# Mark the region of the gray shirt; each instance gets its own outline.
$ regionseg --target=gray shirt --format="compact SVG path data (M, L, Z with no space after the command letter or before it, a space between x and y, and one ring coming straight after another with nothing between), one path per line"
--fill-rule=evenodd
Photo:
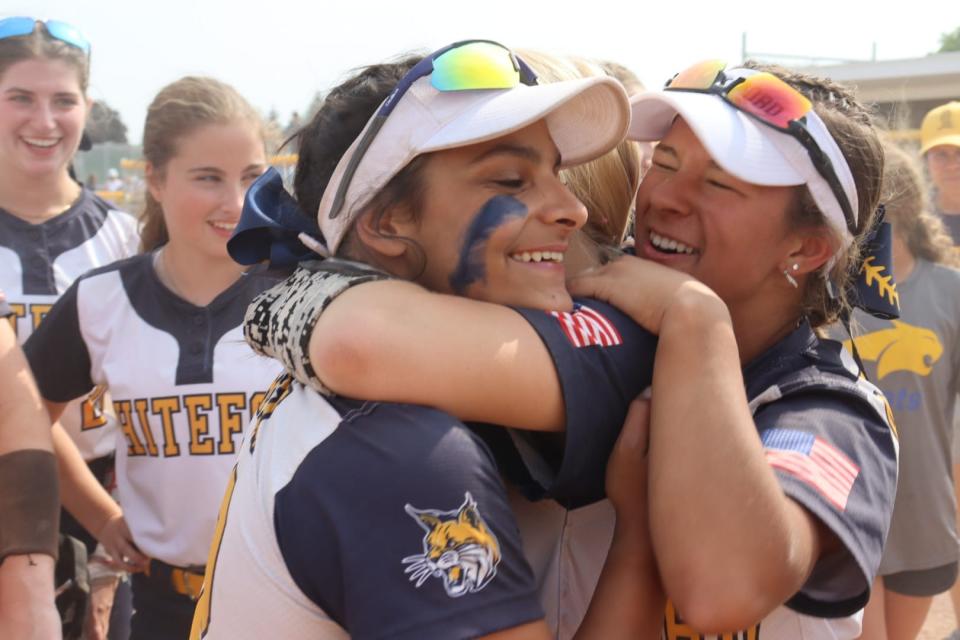
M953 420L960 380L960 271L919 259L914 270L906 281L898 283L902 318L893 321L876 319L858 311L854 314L856 344L870 379L883 390L894 413L900 443L900 470L897 494L891 526L880 568L881 575L939 567L957 561L959 553L955 516L955 498L952 474Z

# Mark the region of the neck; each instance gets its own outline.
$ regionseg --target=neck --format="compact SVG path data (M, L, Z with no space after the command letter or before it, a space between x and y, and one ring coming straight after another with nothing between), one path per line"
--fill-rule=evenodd
M228 257L217 257L204 254L171 241L162 248L158 259L157 272L162 282L172 291L183 299L199 307L206 307L219 295L238 280L245 268L234 262Z
M44 176L25 176L15 171L0 170L0 206L13 215L28 222L38 223L62 213L77 199L81 190L80 186L70 178L66 171Z
M804 290L804 282L800 281L800 290L791 290L791 296L775 291L760 292L749 299L738 303L728 304L734 331L737 340L741 364L746 365L788 335L796 328L801 316L800 291Z
M895 281L902 283L906 281L916 266L916 259L908 248L906 243L898 234L894 233L892 245L893 273Z
M960 189L954 189L952 190L938 190L936 196L936 204L937 208L942 214L951 215L960 215Z

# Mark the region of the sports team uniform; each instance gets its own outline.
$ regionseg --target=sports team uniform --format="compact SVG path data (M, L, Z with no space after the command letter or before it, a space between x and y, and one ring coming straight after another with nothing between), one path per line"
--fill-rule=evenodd
M881 320L858 312L855 316L858 327L853 339L869 377L883 390L893 410L900 438L900 478L890 531L879 573L890 578L889 589L908 595L925 596L945 591L952 585L959 553L955 514L956 499L952 477L952 451L956 445L953 420L960 384L960 271L918 258L909 278L896 284L902 310L900 320ZM901 586L893 574L936 569L953 565L939 581L928 575L924 585Z
M836 342L819 340L805 321L794 332L743 369L752 411L769 460L785 493L823 521L845 546L842 554L821 559L803 589L754 628L733 637L826 639L856 637L860 630L859 611L866 603L886 535L896 486L897 446L881 392L857 376L855 367ZM613 329L595 332L595 344L586 344L564 314L519 310L538 332L551 353L562 384L568 418L565 446L550 436L490 427L476 427L489 443L504 474L519 490L512 495L512 506L523 535L526 556L536 573L547 620L559 638L570 638L579 626L594 589L612 536L614 512L603 496L606 462L623 421L627 403L649 384L651 339L617 311L590 300L587 307ZM303 355L312 323L279 323L267 304L247 327L249 339L269 345L302 380L319 385L311 366L282 351L291 344L300 344ZM703 637L682 623L682 617L668 605L663 634L669 640ZM306 317L310 312L302 302L288 317ZM320 288L320 276L314 276L313 288ZM546 496L556 501L530 502Z
M286 376L271 390L260 420L244 444L218 526L222 535L212 548L205 593L198 606L191 637L216 639L265 638L303 639L366 638L416 639L477 637L542 618L533 576L523 557L520 540L496 466L487 447L459 421L446 413L415 405L367 402L324 396Z
M59 297L84 272L136 254L139 241L135 219L84 188L76 202L66 211L39 224L31 224L0 208L0 288L4 289L15 317L14 327L21 345L27 339ZM109 455L113 451L115 422L111 416L102 414L103 400L101 390L92 395L94 402L76 402L66 408L60 421L79 448L85 460L90 461Z
M52 401L66 401L87 393L98 384L109 388L119 423L116 441L117 495L135 543L152 561L149 575L135 574L133 636L142 638L144 616L154 615L150 629L159 637L170 623L168 634L184 638L187 629L175 626L177 614L189 621L214 529L218 506L245 429L279 370L275 362L255 356L243 340L240 325L245 308L252 297L275 282L277 278L259 271L246 274L205 307L198 307L176 296L161 283L154 268L155 253L133 257L96 270L79 278L58 301L24 347L43 396Z
M539 619L543 614L497 464L487 443L451 415L422 406L360 401L324 395L286 375L273 387L261 411L260 420L244 444L219 522L220 538L213 544L205 588L194 623L192 638L474 638ZM315 290L312 273L299 270L293 281ZM272 328L283 333L302 319L280 321ZM266 292L250 308L270 307L271 292ZM327 285L336 286L341 273L327 272ZM357 280L369 279L369 270L352 273Z
M793 333L744 368L748 398L767 457L785 493L821 520L839 538L846 551L839 556L821 558L804 587L792 599L769 614L759 625L730 637L748 639L826 639L858 637L860 630L859 611L866 603L886 535L896 485L897 447L880 391L855 375L852 361L841 350L838 342L818 340L805 321ZM600 502L563 514L549 503L529 506L515 498L515 509L536 574L552 582L543 592L548 618L561 638L569 638L578 627L601 569L611 535L597 537L602 530L613 531L613 510ZM592 377L558 366L569 412L592 406ZM664 623L664 637L669 640L705 637L684 624L681 615L668 605ZM565 339L546 318L527 315L555 355ZM560 468L557 477L603 478L603 456L587 461L580 469ZM568 430L599 430L619 427L598 422L568 422ZM566 496L555 492L554 496L562 504ZM709 536L709 524L704 524L704 534ZM528 450L532 466L538 463Z

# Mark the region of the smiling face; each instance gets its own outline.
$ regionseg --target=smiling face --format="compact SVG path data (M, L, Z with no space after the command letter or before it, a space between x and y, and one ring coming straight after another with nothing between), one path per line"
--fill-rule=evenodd
M712 288L731 307L757 300L774 288L782 289L785 279L781 271L799 240L788 226L788 212L794 200L795 187L772 187L750 184L731 175L717 165L686 123L679 117L654 151L653 164L642 181L637 198L637 219L636 238L638 255L692 275Z
M151 194L161 205L171 245L186 247L211 257L228 259L226 244L239 219L245 194L250 185L266 168L266 160L263 142L255 126L245 120L227 124L208 124L192 131L177 141L176 153L160 170L148 165L148 182Z
M560 156L543 120L517 132L489 142L433 153L423 167L421 179L425 187L420 220L401 223L398 234L413 239L425 250L426 266L418 281L429 289L499 303L551 310L569 308L572 303L565 286L564 256L571 237L586 222L587 211L559 179Z
M65 172L78 147L88 110L87 101L81 89L79 73L75 66L59 59L33 58L11 64L0 78L0 170L29 179L52 177Z

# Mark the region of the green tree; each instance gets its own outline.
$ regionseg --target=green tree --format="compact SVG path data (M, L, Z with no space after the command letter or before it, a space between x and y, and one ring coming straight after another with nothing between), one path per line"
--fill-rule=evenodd
M960 51L960 27L958 27L951 32L942 34L940 37L941 46L938 53L942 53L956 51Z
M93 144L109 142L127 143L127 129L118 112L103 101L97 99L92 106L85 129Z

